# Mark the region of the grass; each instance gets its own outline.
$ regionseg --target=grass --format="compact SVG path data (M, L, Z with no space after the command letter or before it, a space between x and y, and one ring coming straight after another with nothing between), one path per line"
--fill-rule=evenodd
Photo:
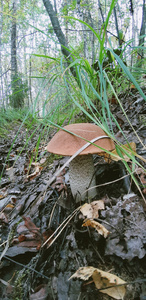
M6 109L1 109L0 112L0 130L6 130L6 131L13 127L14 124L14 126L19 125L24 121L25 126L29 128L31 125L31 124L36 122L37 121L26 109L22 110L9 109L5 110ZM25 122L24 119L24 117L25 118ZM27 114L27 119L26 117Z
M53 58L43 55L34 55L39 58L42 57L50 60L50 67L43 79L43 83L34 102L32 114L29 110L14 110L0 111L0 131L7 130L12 123L17 124L21 124L15 137L16 139L23 124L31 133L28 138L24 147L27 147L28 142L36 133L38 137L36 145L36 153L35 162L37 159L39 146L42 140L46 142L46 137L52 127L61 128L65 124L79 122L92 122L101 127L114 141L116 145L116 149L123 161L128 172L139 189L138 184L134 176L133 170L130 170L128 163L123 159L123 151L131 160L133 166L137 164L143 168L139 161L135 158L136 154L132 149L130 155L125 148L124 151L121 144L115 137L113 127L114 123L123 136L126 144L130 143L116 119L116 117L112 114L108 100L110 95L114 95L116 99L120 109L127 120L135 135L139 140L143 148L143 143L134 129L128 117L118 96L121 89L128 89L131 82L135 86L141 96L146 100L146 98L138 82L130 70L123 61L121 56L117 55L109 42L110 48L106 49L104 46L106 29L116 1L112 0L104 26L99 34L88 24L80 20L70 17L68 17L87 26L93 33L99 44L98 61L98 68L95 70L88 60L83 58L76 53L75 49L71 52L72 62L69 67L65 67L64 58ZM44 99L42 103L41 120L37 116L37 103L43 95ZM76 81L69 71L70 67L75 67L78 80ZM112 61L105 65L103 64L109 59L109 52ZM122 52L126 50L126 45ZM11 151L9 150L8 158Z

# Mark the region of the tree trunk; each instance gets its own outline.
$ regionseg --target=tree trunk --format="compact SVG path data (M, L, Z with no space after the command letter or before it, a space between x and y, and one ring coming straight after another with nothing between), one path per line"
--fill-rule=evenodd
M87 43L87 37L86 28L84 24L80 24L82 25L83 36L84 44L84 57L88 59ZM80 20L84 21L84 16L82 10L81 12L80 4L80 0L78 0L77 3L77 9L79 17Z
M17 38L16 31L17 27L16 14L16 6L17 0L13 0L12 9L12 13L11 32L11 90L12 92L9 98L10 100L10 104L13 108L18 109L23 107L24 105L24 100L27 94L27 86L29 85L23 84L22 77L19 73L18 75L17 62L17 48L16 44Z
M16 54L17 56L16 47L16 5L15 0L13 1L12 12L12 18L11 35L11 80L13 83L14 77L16 77L17 73L17 58Z
M115 22L116 28L118 39L119 47L123 46L122 45L122 40L120 39L120 35L118 25L117 15L115 5L113 10L114 12Z
M144 43L145 39L144 37L142 38L140 37L145 35L145 29L146 17L146 13L145 0L143 0L143 5L142 16L142 20L140 32L139 42L139 46L141 45L143 46L143 50L142 48L141 53L142 57L144 54Z
M31 83L32 69L31 60L31 56L30 54L29 61L29 93L28 102L28 106L29 106L31 102L31 106L33 104L32 95L32 87ZM29 104L29 100L30 98L30 102Z
M52 5L50 1L51 0L43 0L44 5L49 16L55 33L61 46L61 50L68 64L69 65L72 61L71 54L70 56L70 51L65 48L68 48L67 40L66 39L64 33L63 33L61 28L60 25L57 15L56 10L54 10ZM78 83L77 77L76 70L72 67L70 68L71 72Z
M0 21L0 71L1 77L1 81L0 85L1 83L0 94L0 106L3 106L4 108L4 97L3 88L3 84L2 69L2 41L1 37L2 35L3 19L3 12L2 14L3 8L3 1L1 0L1 6Z
M98 0L98 5L102 19L103 24L104 22L104 17L101 5L100 0Z
M91 38L89 39L91 39L92 53L92 66L95 61L95 47L94 43L95 45L94 33L91 31L89 34ZM93 29L94 29L94 21L93 21L89 7L89 2L90 1L86 0L87 4L87 10L88 22Z
M144 38L145 32L145 27L146 19L146 15L145 0L143 0L142 16L142 20L140 32L139 39L139 46L141 46L141 50L140 48L138 49L137 60L137 64L139 68L142 68L144 57L144 48L145 36Z

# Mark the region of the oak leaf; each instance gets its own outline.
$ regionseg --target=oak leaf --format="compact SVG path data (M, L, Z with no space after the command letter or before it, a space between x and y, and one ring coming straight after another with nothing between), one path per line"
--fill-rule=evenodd
M110 232L101 224L98 222L91 219L87 219L87 221L86 219L82 226L90 226L96 229L99 234L103 236L105 237L103 238L107 238L107 236L108 236Z
M125 296L126 291L125 284L127 283L120 278L115 275L108 272L103 271L99 269L90 266L88 267L82 267L77 270L69 279L69 280L73 278L79 278L86 281L87 280L91 277L93 278L93 281L97 289L101 291L100 292L104 293L114 298L115 299L123 299L124 295Z
M81 206L80 210L84 216L85 216L90 219L91 217L91 219L98 218L99 216L99 215L98 211L102 209L104 209L104 201L102 200L96 200L98 201L94 201L89 204L90 203L85 203L85 204Z

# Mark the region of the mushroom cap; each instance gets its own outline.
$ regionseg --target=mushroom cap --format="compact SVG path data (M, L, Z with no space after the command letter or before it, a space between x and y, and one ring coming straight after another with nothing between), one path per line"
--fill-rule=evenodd
M76 153L79 149L87 143L88 142L79 137L85 138L86 140L90 141L95 138L100 136L107 135L99 126L93 124L87 123L77 123L75 124L70 124L64 127L63 128L67 130L80 136L78 137L65 131L62 129L59 130L50 141L47 146L47 150L52 153L61 155L66 156L71 156ZM113 141L109 138L103 138L93 143L109 151L115 149L115 146ZM93 145L89 145L87 148L82 151L79 155L96 154L105 152Z

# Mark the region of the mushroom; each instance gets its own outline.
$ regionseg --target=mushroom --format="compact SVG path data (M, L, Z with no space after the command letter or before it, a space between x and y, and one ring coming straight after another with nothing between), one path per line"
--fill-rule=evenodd
M113 150L115 147L114 143L100 127L96 125L88 123L77 123L68 125L58 131L47 145L47 150L52 153L65 156L71 156L75 154L79 149L87 145L87 147L82 151L71 161L69 165L69 169L70 185L73 196L77 202L85 200L87 194L90 199L95 197L97 193L96 186L96 180L94 167L92 154L102 154L104 151L92 144L86 142L95 140L96 145L109 151ZM70 133L66 131L72 132Z

